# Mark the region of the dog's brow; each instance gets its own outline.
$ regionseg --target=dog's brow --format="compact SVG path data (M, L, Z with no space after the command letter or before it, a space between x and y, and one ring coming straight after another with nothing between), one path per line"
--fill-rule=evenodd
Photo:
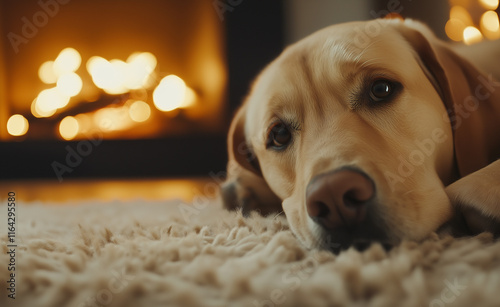
M348 73L344 73L343 77L347 82L352 82L356 79L360 79L365 76L373 75L383 77L395 79L399 79L398 74L393 71L386 66L378 65L378 63L367 61L357 63L350 61L352 62L345 62L341 64L345 67L344 71ZM351 67L348 70L347 67Z
M295 103L293 102L293 98L279 95L277 95L272 97L269 103L269 111L274 114L285 114L294 115L301 114L303 108L302 104Z
M274 117L278 117L282 119L292 119L295 121L302 122L302 115L304 111L304 104L294 102L297 99L291 96L283 95L274 95L270 100L268 106L268 120Z
M361 54L357 52L358 48L357 48L351 43L346 41L334 40L326 40L323 46L324 53L326 54L335 55L335 62L354 61L354 62L359 61Z

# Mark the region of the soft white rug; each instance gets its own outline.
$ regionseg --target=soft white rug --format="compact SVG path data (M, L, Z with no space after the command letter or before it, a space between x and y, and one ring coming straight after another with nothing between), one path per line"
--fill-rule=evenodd
M9 262L7 243L7 208L5 200L0 207L0 236L2 243L0 259L1 292L0 306L234 306L490 306L500 306L500 242L495 242L489 234L482 234L474 238L460 239L433 237L422 243L405 242L387 253L377 244L362 253L351 249L336 255L323 251L304 249L289 231L284 218L243 217L237 213L223 211L217 204L200 202L191 207L175 201L151 203L146 201L102 203L84 203L77 205L54 206L38 203L18 204L18 214L15 282L16 300L8 298Z

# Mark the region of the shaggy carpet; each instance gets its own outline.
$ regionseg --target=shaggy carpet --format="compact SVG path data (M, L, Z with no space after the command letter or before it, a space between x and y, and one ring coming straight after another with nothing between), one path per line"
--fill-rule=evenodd
M434 235L422 243L404 242L387 253L380 245L374 245L363 252L350 249L337 255L324 251L304 249L296 240L282 217L262 217L255 215L244 219L240 213L223 211L215 202L189 205L174 201L166 202L131 202L87 203L59 206L37 203L20 204L17 208L17 222L15 234L15 255L9 254L7 227L7 205L5 200L0 208L2 252L0 256L1 295L0 306L250 306L500 306L500 243L487 233L471 238L456 239ZM9 283L11 266L15 266L14 284ZM15 299L7 297L15 289ZM14 265L8 265L14 258Z

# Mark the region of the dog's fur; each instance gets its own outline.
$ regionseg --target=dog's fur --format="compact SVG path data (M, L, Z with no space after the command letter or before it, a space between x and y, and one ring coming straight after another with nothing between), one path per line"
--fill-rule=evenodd
M367 22L357 22L335 25L319 31L289 47L258 76L248 97L233 119L228 138L229 151L228 178L222 189L225 204L228 209L242 208L243 212L257 210L264 214L284 211L294 233L306 246L319 247L344 241L342 236L350 236L348 242L365 239L394 244L403 239L420 240L450 221L464 221L469 232L500 230L500 161L496 161L500 156L500 84L491 74L500 79L500 42L488 43L488 53L481 53L481 47L455 47L436 38L427 27L416 21L379 19ZM359 169L373 180L376 190L368 212L373 222L372 229L353 234L325 230L309 217L305 206L306 186L318 175L347 167ZM387 79L402 85L392 100L375 103L366 98L369 86L377 78ZM265 148L270 126L277 120L291 127L292 142L283 150Z

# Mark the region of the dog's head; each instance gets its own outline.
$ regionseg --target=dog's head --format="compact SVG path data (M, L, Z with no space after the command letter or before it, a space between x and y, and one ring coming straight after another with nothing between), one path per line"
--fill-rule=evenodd
M444 187L458 178L487 164L486 148L475 129L465 129L472 124L478 126L482 110L477 111L476 100L467 99L471 86L481 74L434 37L427 28L411 20L375 20L337 25L324 29L289 47L259 75L252 87L251 93L233 120L229 135L229 151L228 180L222 190L227 207L242 206L244 211L258 208L263 213L279 210L281 203L291 228L300 240L307 245L334 249L374 241L393 244L404 238L420 240L451 218L452 209Z

